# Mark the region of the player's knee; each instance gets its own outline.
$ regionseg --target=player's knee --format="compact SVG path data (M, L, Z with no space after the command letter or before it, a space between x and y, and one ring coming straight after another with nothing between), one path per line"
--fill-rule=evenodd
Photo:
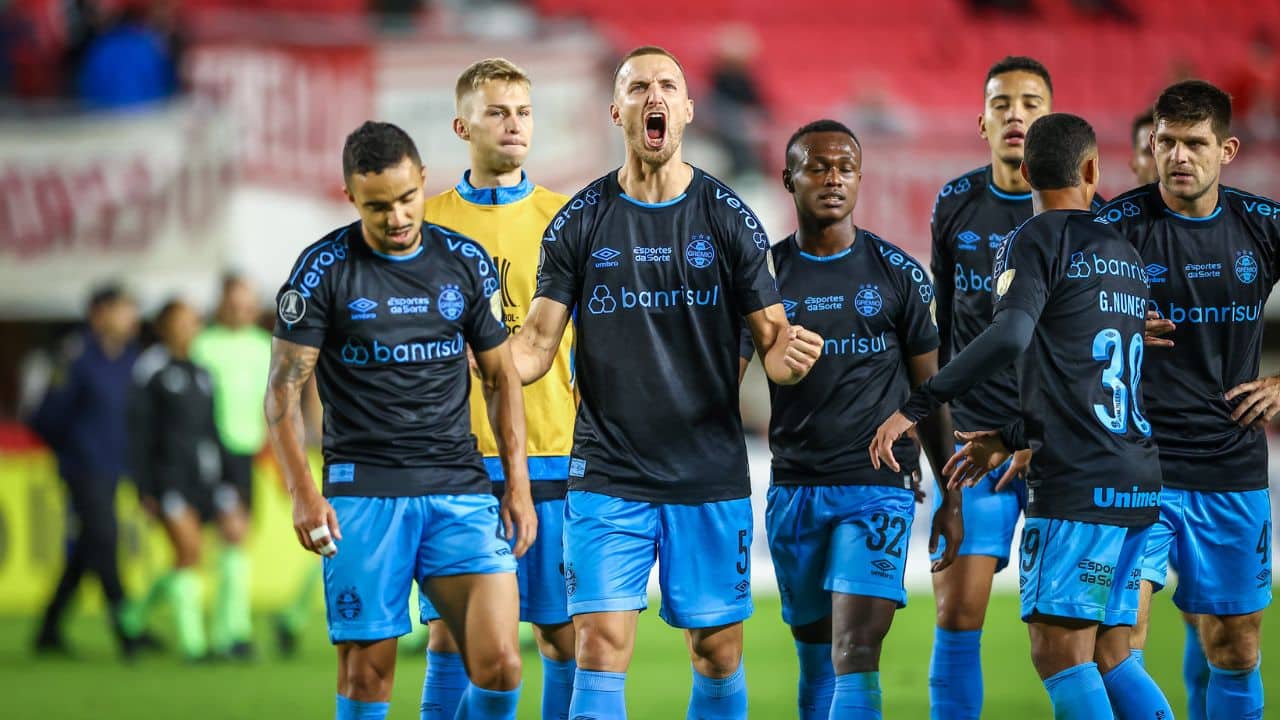
M436 619L429 622L428 649L433 652L459 654L461 650L443 620Z
M736 672L742 661L742 648L728 643L694 643L691 645L692 661L696 672L706 677L719 678L727 677Z
M968 597L962 588L957 587L937 594L936 611L936 627L952 631L969 631L982 629L987 608L987 597Z
M577 628L576 639L576 654L578 666L593 670L623 671L626 666L626 639L621 633L600 625L584 624Z
M877 671L884 633L863 627L833 634L832 642L832 659L835 672L839 675Z
M350 699L365 702L378 702L390 699L393 679L393 668L381 668L376 662L347 661L342 681L341 694Z
M1260 618L1254 615L1223 618L1206 617L1201 626L1201 635L1206 657L1209 663L1219 668L1231 670L1245 670L1253 667L1258 663L1260 624Z
M554 662L566 662L575 659L575 636L571 622L560 625L547 626L543 625L535 625L534 630L540 654L544 657Z
M520 685L522 673L522 662L517 646L503 644L491 650L478 653L476 657L468 659L467 667L471 682L482 689L502 691L512 690Z

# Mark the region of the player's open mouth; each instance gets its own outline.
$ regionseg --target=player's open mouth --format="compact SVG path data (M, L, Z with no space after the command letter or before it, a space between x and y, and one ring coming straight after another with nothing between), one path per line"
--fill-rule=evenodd
M1025 133L1021 130L1014 129L1006 132L1004 136L1004 140L1008 145L1019 146L1023 145L1025 138Z
M413 227L412 225L406 227L390 230L388 231L387 235L390 240L397 242L407 243L411 238Z
M666 117L661 113L653 112L646 115L645 122L645 138L647 147L651 149L659 149L665 144L666 126Z

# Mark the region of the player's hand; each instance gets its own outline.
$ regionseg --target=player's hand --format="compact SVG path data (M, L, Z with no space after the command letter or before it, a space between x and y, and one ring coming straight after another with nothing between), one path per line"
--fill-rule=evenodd
M939 544L939 538L946 539L942 557L931 564L931 572L939 572L950 566L956 558L964 536L961 493L959 489L948 489L944 494L940 506L933 516L929 547L930 554L937 551Z
M1261 428L1270 423L1280 411L1280 376L1271 376L1237 385L1225 394L1225 399L1229 402L1242 397L1232 412L1231 418L1244 427L1255 426Z
M818 334L799 325L791 325L788 330L788 340L785 357L785 362L793 377L797 381L805 377L810 371L820 356L823 348L823 338Z
M527 481L522 484L508 482L501 503L501 515L507 541L515 540L513 551L516 558L522 558L537 537L538 523Z
M984 476L999 467L1011 454L1002 442L997 429L971 432L955 432L956 439L965 443L952 457L944 467L943 472L948 479L947 489L956 489L973 486Z
M894 443L916 424L908 420L900 411L896 411L880 425L869 448L870 459L873 467L878 471L883 463L896 472L901 472L900 467L892 451Z
M1175 346L1171 339L1161 337L1174 331L1177 327L1172 321L1160 317L1159 313L1149 310L1146 314L1144 333L1144 345L1148 347L1162 347L1167 348Z
M301 485L293 497L293 522L296 535L301 545L307 550L327 557L335 555L339 551L336 544L342 537L335 511L325 498L311 485Z
M1012 481L1016 478L1025 476L1027 470L1029 466L1033 451L1029 449L1025 449L1014 452L1008 467L998 480L994 487L997 492L1005 490Z

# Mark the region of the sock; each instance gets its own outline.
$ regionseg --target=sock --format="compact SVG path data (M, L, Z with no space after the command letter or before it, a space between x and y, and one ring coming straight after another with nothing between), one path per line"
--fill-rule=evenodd
M835 687L835 676L831 656L831 644L812 644L796 641L795 645L799 659L798 707L800 720L827 720L830 714L830 708Z
M1153 718L1173 718L1173 712L1167 699L1140 662L1131 655L1117 666L1103 675L1103 681L1106 692L1117 720L1149 720Z
M462 657L457 653L436 652L429 649L426 654L427 663L420 708L420 720L453 720L469 683Z
M831 720L880 720L882 716L882 699L879 681L879 671L839 675L835 679L835 691L831 707L830 716Z
M215 602L211 626L211 643L215 651L222 652L229 651L233 644L248 641L251 636L251 626L249 600L249 566L247 557L242 548L235 546L225 546L218 557L218 591Z
M954 631L936 627L930 664L929 675L931 718L935 720L978 720L983 705L984 693L980 648L982 630Z
M562 662L551 660L542 656L543 678L541 716L542 720L569 720L576 664L572 659Z
M1068 668L1044 680L1043 683L1050 697L1054 711L1054 720L1114 720L1115 716L1102 679L1093 661Z
M1207 719L1212 720L1259 720L1263 717L1264 699L1262 680L1258 664L1248 670L1225 670L1209 664L1210 674L1206 694Z
M120 621L122 630L128 637L137 637L145 632L149 623L151 614L162 599L168 598L176 571L169 570L157 577L151 584L147 591L141 599L126 603L120 614Z
M1194 625L1187 624L1182 671L1187 695L1188 707L1187 720L1206 720L1207 716L1206 696L1210 673L1209 667L1200 640L1197 629Z
M579 667L574 678L570 715L575 720L626 720L626 710L624 690L626 673L619 673L585 670Z
M1144 649L1132 648L1130 650L1130 657L1135 659L1137 662L1145 667L1145 653Z
M288 630L296 633L304 626L313 612L317 597L316 588L324 576L319 565L314 571L309 570L305 572L294 599L280 614L281 621Z
M509 691L487 690L470 684L466 689L456 715L456 720L515 720L520 692L520 687Z
M368 702L353 700L338 694L336 708L336 720L384 720L388 714L389 702Z
M196 659L205 656L208 649L204 626L203 609L203 599L204 591L203 578L193 568L182 568L175 571L171 587L171 596L174 612L179 647L186 659Z
M711 678L694 671L687 716L687 720L746 720L748 703L743 662L741 661L733 674L725 678Z

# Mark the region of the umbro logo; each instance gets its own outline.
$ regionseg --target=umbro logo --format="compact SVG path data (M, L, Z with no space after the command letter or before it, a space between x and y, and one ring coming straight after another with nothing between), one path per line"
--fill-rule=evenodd
M782 303L785 313L788 318L793 318L795 311L795 309L799 303L794 300L783 299Z
M967 230L960 233L957 238L959 242L957 247L961 250L972 251L976 250L981 238L978 234L970 230Z
M1168 268L1164 266L1154 263L1152 263L1145 266L1145 271L1149 281L1152 284L1162 283L1167 281Z
M895 563L882 558L872 561L870 565L883 572L887 572L896 569Z
M362 297L360 297L348 303L348 307L352 312L352 320L366 320L375 318L376 314L371 311L378 307L378 302Z
M622 253L612 248L604 247L592 252L591 256L597 260L595 268L616 267L620 264L616 260Z

